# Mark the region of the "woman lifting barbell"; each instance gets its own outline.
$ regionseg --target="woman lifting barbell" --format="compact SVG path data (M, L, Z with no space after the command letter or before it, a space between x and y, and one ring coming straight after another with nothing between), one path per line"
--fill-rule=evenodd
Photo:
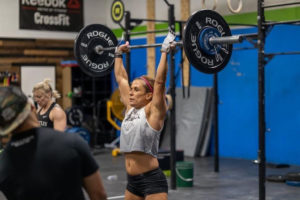
M161 50L161 56L155 79L145 76L138 77L129 85L128 81L128 76L123 64L122 54L129 51L129 42L116 48L114 70L115 75L119 88L122 101L126 109L125 116L121 126L120 147L120 151L125 153L125 164L128 182L125 194L125 200L159 199L163 200L167 200L168 187L166 178L159 166L157 157L160 134L164 124L164 120L167 110L167 106L165 96L165 86L167 74L167 54L171 48L175 48L172 44L175 38L174 34L169 32L162 45Z

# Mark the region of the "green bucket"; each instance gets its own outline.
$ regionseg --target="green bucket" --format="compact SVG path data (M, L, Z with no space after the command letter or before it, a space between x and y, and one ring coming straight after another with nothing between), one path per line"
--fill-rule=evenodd
M193 163L191 162L177 162L176 165L176 182L178 187L193 187Z

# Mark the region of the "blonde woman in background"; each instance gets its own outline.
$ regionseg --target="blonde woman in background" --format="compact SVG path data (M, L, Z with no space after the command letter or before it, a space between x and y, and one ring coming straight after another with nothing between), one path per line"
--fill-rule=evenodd
M34 101L38 104L37 116L41 127L46 127L53 128L60 131L64 131L67 123L65 111L56 103L54 99L60 98L60 94L56 90L52 89L51 85L50 84L51 80L49 79L45 79L45 80L36 84L33 89L33 97Z

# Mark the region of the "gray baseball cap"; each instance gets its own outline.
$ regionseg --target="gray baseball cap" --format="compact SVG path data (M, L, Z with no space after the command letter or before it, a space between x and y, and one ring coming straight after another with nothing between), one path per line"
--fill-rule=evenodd
M0 135L3 136L7 135L15 129L24 122L24 121L28 116L31 111L31 104L28 100L26 96L19 87L13 86L0 86Z

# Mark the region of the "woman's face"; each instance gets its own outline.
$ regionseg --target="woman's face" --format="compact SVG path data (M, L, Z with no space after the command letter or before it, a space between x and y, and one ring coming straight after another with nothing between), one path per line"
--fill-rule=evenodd
M51 99L51 98L50 94L49 94L44 91L40 89L36 90L33 93L33 98L36 103L41 107L45 107Z
M133 81L130 88L129 97L129 105L136 108L141 108L148 104L151 99L152 95L150 92L146 93L146 89L144 86L144 81L140 79L137 79Z

